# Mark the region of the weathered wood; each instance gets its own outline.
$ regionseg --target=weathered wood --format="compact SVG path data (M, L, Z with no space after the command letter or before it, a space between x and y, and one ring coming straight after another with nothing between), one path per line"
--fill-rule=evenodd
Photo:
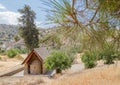
M22 65L17 65L17 66L10 68L5 71L0 73L0 77L9 76L11 76L23 70L24 68L24 66Z
M40 58L39 60L40 56L38 55L33 51L29 54L32 54L27 57L29 59L25 59L27 60L23 63L25 63L24 66L24 73L25 75L32 74L37 74L35 75L40 74L42 74L43 70L42 66L43 64L43 62Z
M47 71L43 66L43 62L45 58L49 55L49 52L47 48L41 47L43 48L37 48L31 51L23 62L22 65L24 65L24 75L32 74L35 75L43 74Z

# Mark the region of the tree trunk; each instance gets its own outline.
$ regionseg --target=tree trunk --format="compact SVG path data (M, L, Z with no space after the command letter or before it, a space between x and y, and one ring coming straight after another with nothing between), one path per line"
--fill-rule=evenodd
M58 68L57 70L56 68L56 74L59 74L60 73L61 75L62 71L62 70Z

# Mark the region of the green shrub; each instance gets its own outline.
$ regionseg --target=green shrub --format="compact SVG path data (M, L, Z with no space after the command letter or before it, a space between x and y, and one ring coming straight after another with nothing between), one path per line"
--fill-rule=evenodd
M81 46L76 46L78 47L71 47L69 50L69 52L74 53L72 54L79 53L80 53L81 48L79 47Z
M25 48L15 48L13 49L17 51L17 53L22 54L23 54L27 53L27 49Z
M6 53L8 57L12 58L16 56L18 54L24 54L28 51L25 49L13 48L8 50L7 49Z
M114 59L117 57L116 52L116 51L111 45L107 46L109 45L105 45L103 49L101 51L99 56L102 57L100 58L106 61L103 63L108 64L113 64L114 63Z
M44 65L46 68L51 70L56 69L56 73L61 73L61 71L70 67L72 63L72 60L63 52L59 51L55 51L53 52L45 59L44 64Z
M114 55L117 60L120 60L120 51L117 51L117 53L116 51Z
M29 51L25 48L21 48L23 49L20 49L20 53L23 54L27 53Z
M14 49L17 53L21 53L21 49L17 48L14 48Z
M81 59L84 64L86 68L92 68L96 66L96 63L97 55L96 51L94 51L88 50L90 51L86 51L83 55Z
M9 49L9 51L8 49L6 53L9 58L11 58L15 57L18 53L19 52L15 49Z
M5 50L1 49L0 50L0 54L5 54Z

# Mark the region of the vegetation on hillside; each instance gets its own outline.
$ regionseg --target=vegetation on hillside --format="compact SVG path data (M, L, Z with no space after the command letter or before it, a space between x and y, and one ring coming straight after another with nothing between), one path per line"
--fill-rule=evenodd
M18 53L18 51L14 49L9 49L9 51L8 49L6 53L7 55L7 56L11 58L15 57Z
M61 45L61 40L59 36L60 35L54 34L50 34L46 36L41 38L40 40L40 44L45 44L46 46L50 46L55 49L60 49Z
M25 49L14 48L12 48L6 51L6 55L11 58L13 58L18 55L20 54L24 54L27 53L27 49L23 48Z

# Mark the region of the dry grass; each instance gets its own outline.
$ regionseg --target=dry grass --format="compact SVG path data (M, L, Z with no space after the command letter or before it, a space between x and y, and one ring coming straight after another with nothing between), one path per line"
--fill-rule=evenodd
M24 61L24 58L20 55L19 54L15 56L15 59L18 60Z
M115 64L113 65L100 67L92 69L86 70L82 72L76 74L65 76L67 77L62 77L58 79L54 80L53 79L50 83L50 85L120 85L120 64L116 65Z
M6 71L6 70L11 68L21 63L17 62L9 61L8 62L0 61L0 72L2 72Z
M1 58L0 63L0 72L2 72L6 71L6 70L21 64L23 60L22 59L14 58L9 58L5 55L0 55Z
M42 80L38 79L33 79L35 78L30 79L29 77L29 79L27 78L26 82L24 79L20 79L20 81L15 83L15 85L38 85L44 83ZM11 83L11 85L12 85L12 84Z
M45 84L47 83L42 80L47 80L47 78L43 77L41 79L41 76L25 76L23 77L6 77L0 78L0 85L47 85Z

